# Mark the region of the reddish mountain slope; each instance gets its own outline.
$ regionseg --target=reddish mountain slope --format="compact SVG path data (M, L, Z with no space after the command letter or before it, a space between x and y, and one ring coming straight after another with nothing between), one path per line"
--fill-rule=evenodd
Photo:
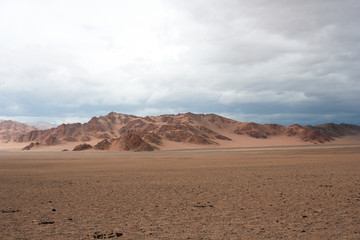
M303 126L299 125L285 126L274 124L243 123L213 114L196 114L190 113L173 115L149 116L144 118L130 115L120 114L113 112L105 116L94 117L87 123L64 124L52 129L44 130L36 130L20 135L14 140L18 142L39 142L45 145L52 145L67 142L79 142L98 141L94 148L100 150L143 151L150 151L162 148L164 142L171 142L188 144L209 145L217 145L226 142L232 141L232 138L243 136L260 139L266 139L278 136L282 136L296 138L304 142L321 143L332 141L334 138L349 135L360 134L360 127L355 125L341 124L326 124L315 126Z
M94 146L94 149L99 150L109 150L128 151L153 151L158 148L155 147L151 145L142 139L138 134L134 133L130 133L126 135L127 136L111 139L112 140L105 139Z
M332 137L340 137L348 135L356 135L360 133L360 126L349 124L343 124L345 123L337 124L331 123L328 123L324 124L315 126L317 130L321 131L327 134Z
M28 132L36 130L36 128L19 122L9 120L5 120L0 122L0 140L7 142L15 139L20 135L28 133Z

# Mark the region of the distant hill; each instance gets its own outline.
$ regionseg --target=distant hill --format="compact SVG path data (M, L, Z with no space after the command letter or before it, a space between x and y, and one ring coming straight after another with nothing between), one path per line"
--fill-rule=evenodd
M39 121L31 123L26 123L27 125L32 126L38 129L43 130L49 129L51 128L55 128L59 125L52 124L47 122L42 121Z
M259 124L251 122L240 122L214 114L198 114L188 113L182 114L140 117L136 116L116 113L112 112L105 116L93 117L89 122L85 123L63 124L55 128L44 130L36 130L26 131L11 138L17 142L38 142L44 145L54 145L69 142L87 142L92 141L99 142L92 147L98 150L139 151L149 151L163 148L167 143L182 143L190 145L215 146L230 142L240 138L249 139L261 139L265 140L277 137L284 137L287 139L296 139L300 141L317 144L320 143L330 142L337 138L350 135L355 135L360 134L360 126L348 124L335 124L331 123L314 126L303 126L296 124L289 126L284 126L276 124ZM241 147L241 144L237 145L234 141L234 145Z
M16 139L21 135L25 134L31 131L35 131L38 129L37 128L27 125L26 124L10 120L1 120L0 123L0 137L1 141L6 142Z

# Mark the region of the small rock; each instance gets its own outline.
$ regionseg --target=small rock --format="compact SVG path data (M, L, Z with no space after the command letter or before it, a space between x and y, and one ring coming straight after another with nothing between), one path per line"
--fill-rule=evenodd
M43 221L38 224L41 225L53 224L56 222L53 221Z
M92 146L90 144L84 143L79 145L78 145L74 147L73 151L81 151L85 150L92 149Z

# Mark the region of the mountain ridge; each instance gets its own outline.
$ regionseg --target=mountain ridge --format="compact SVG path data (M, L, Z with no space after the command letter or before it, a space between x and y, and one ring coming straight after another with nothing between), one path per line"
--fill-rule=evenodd
M214 114L197 114L191 113L169 114L142 117L112 112L104 116L92 117L87 123L83 123L62 124L55 128L43 130L34 129L17 135L10 138L15 142L38 142L43 145L49 146L68 142L86 142L95 141L94 150L101 150L134 151L149 151L162 149L165 142L181 143L200 146L215 146L220 145L226 142L231 142L234 138L245 137L256 139L270 139L280 136L297 139L304 142L318 144L334 141L335 138L340 138L344 136L355 135L360 134L360 126L349 124L340 124L328 123L314 126L308 125L303 126L298 124L287 126L276 124L260 124L252 122L241 122L218 115Z

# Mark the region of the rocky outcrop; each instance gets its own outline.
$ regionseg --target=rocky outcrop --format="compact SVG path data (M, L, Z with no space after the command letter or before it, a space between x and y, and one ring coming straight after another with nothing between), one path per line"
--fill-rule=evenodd
M139 134L134 133L130 133L123 137L121 137L109 140L107 139L101 141L94 146L94 149L99 150L106 150L125 151L153 151L159 148L157 148L151 145L142 139L139 135Z
M108 139L105 139L97 143L94 147L94 149L99 150L109 150L112 144Z
M121 137L115 140L114 143L115 148L118 148L119 150L130 151L154 151L155 149L153 146L143 140L138 134L130 133L131 134L127 134L125 137Z
M35 147L40 145L40 143L39 142L33 143L33 142L23 148L22 150L30 150Z
M78 145L74 147L73 151L80 151L92 149L92 146L90 144L84 143L79 145Z

